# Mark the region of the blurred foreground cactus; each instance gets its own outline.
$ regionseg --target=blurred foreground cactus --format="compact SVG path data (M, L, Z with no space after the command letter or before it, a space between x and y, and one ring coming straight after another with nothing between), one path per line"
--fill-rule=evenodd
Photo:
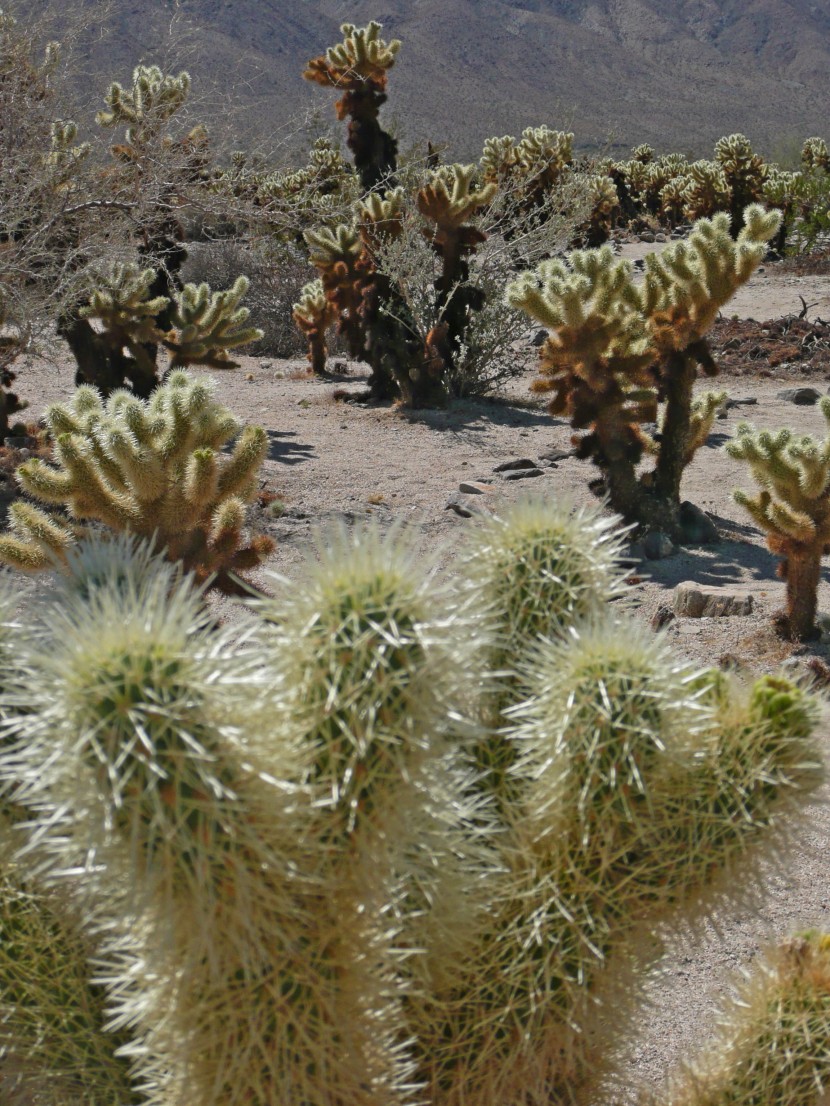
M233 574L255 566L274 547L269 538L256 537L246 543L244 536L246 506L256 492L256 479L269 443L264 429L251 426L242 430L231 412L213 398L211 384L178 371L146 403L121 390L104 402L93 387L78 388L70 404L55 404L47 410L46 423L55 443L55 464L32 459L17 470L18 483L31 496L48 505L67 508L68 515L43 510L22 499L10 508L13 535L0 537L0 560L27 571L39 571L65 559L70 548L95 523L147 538L171 560L179 561L202 582L212 575L214 586L234 590ZM238 435L233 451L225 455L221 448Z
M135 1102L153 1106L340 1106L430 1103L434 1106L559 1106L607 1102L609 1056L636 1016L631 970L675 916L686 925L752 882L750 860L774 860L799 826L799 811L821 777L811 696L785 679L766 677L750 688L674 660L662 639L636 627L612 600L624 589L608 524L596 512L579 515L534 502L486 527L470 548L455 582L439 581L435 564L416 555L405 534L360 530L336 534L302 581L276 581L276 592L231 628L218 628L180 568L126 541L83 543L69 552L67 570L19 628L7 624L2 664L0 780L26 814L19 840L42 885L69 894L94 958L108 1024L133 1038L126 1048ZM795 938L761 968L740 1027L728 1032L719 1062L670 1102L818 1106L830 1080L826 938ZM0 955L6 985L0 1075L25 1067L29 1087L49 1086L57 1030L41 997L56 967L35 950L46 921L20 928L14 964ZM72 1101L99 1106L123 1071L102 1067ZM512 750L507 771L483 778L477 750L496 739ZM624 977L630 1001L605 1006L599 996ZM519 618L524 596L544 595L529 619ZM16 890L0 880L0 920ZM14 586L1 579L6 609L14 605Z
M747 462L761 490L754 498L741 491L734 492L734 497L766 532L770 550L782 558L778 572L787 583L786 608L777 619L783 636L800 642L816 635L817 590L820 579L822 556L830 551L830 436L820 443L809 435L797 437L787 428L774 432L756 430L747 423L740 423L734 439L724 447L733 459ZM830 424L830 396L820 399L820 407L826 421Z

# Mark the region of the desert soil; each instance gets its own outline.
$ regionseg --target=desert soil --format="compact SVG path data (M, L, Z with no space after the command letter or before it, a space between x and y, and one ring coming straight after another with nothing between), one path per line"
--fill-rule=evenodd
M214 374L218 394L242 420L266 426L272 443L263 474L264 500L274 496L285 506L257 506L253 523L276 538L277 549L255 582L274 589L271 569L298 580L304 559L312 553L316 528L372 517L382 525L404 521L413 527L424 550L440 546L447 571L475 518L464 518L445 506L462 481L479 481L490 487L482 495L458 497L494 510L527 494L592 502L587 485L596 470L572 456L551 465L542 460L547 451L571 449L571 431L564 420L551 418L527 389L533 374L516 381L498 400L461 400L440 411L403 412L391 405L369 406L334 398L334 392L360 393L365 385L365 366L348 363L342 381L322 382L307 376L305 362L243 357L239 370ZM775 367L750 359L713 382L733 399L756 399L756 404L730 409L686 473L683 495L711 514L722 538L717 544L687 548L640 566L630 594L639 617L649 621L680 580L750 588L756 602L753 614L743 617L673 620L664 631L672 645L691 660L707 665L728 657L754 674L773 670L797 653L796 665L813 656L830 661L830 644L823 642L797 649L780 642L770 630L770 616L781 605L784 584L775 577L776 560L767 550L762 534L730 496L734 487L753 488L747 468L729 459L721 450L742 417L760 427L790 427L824 437L826 426L817 406L797 406L776 396L784 388L806 383L826 392L830 374L785 362ZM651 1005L642 1011L641 1032L622 1061L626 1078L656 1084L671 1065L703 1042L711 1030L717 1001L729 990L729 975L773 939L812 926L830 929L830 812L826 788L785 867L765 877L756 904L722 910L717 922L680 939L670 934L662 972L650 988ZM830 262L826 274L800 276L778 264L767 264L729 304L727 319L767 321L800 314L803 299L811 306L808 318L830 317ZM52 363L36 363L21 371L18 383L35 419L49 402L69 397L74 389L68 360L59 354ZM509 483L493 471L495 465L516 457L542 461L543 476ZM830 613L830 578L825 570L820 589L820 610ZM625 256L642 256L649 246L624 245ZM830 758L830 731L821 735Z

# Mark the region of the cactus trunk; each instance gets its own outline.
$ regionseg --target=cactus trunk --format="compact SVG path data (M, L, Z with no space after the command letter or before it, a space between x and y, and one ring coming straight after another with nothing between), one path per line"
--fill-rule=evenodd
M796 641L808 640L816 635L817 590L820 579L822 549L807 548L803 550L790 551L782 568L787 583L786 598L786 607L783 628L790 639Z
M655 469L654 488L657 496L665 500L668 508L672 505L679 509L681 480L686 462L686 455L691 423L693 386L697 375L696 361L685 350L676 352L669 357L665 373L666 410L662 427L661 446Z

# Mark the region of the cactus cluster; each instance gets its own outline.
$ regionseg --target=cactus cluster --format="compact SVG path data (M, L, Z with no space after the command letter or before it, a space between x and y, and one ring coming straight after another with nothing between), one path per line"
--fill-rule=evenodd
M256 476L269 446L266 431L257 427L241 428L229 410L213 398L211 384L177 370L147 403L121 390L104 402L94 388L80 387L69 404L55 404L47 410L46 425L54 441L55 463L32 459L17 469L18 484L33 498L51 506L65 508L68 513L44 510L23 499L9 509L13 534L0 537L0 560L27 571L39 571L65 559L74 543L94 523L147 538L171 560L179 561L202 581L212 579L215 586L233 591L234 574L255 566L272 547L270 539L259 537L244 541L246 506L256 491ZM221 451L236 436L235 448L228 454Z
M73 900L62 927L77 919L102 985L98 1000L131 1071L112 1060L92 1065L78 1099L86 1106L117 1101L112 1088L131 1077L121 1101L150 1106L274 1106L429 1102L431 1106L581 1104L600 1100L615 1040L630 1028L635 1004L602 1006L601 989L632 972L633 956L705 889L719 903L752 857L768 857L798 825L797 810L821 777L814 737L816 706L808 694L783 678L764 678L751 687L673 659L663 639L636 628L616 602L625 584L615 560L618 539L596 509L574 514L536 502L482 526L451 582L414 551L407 535L358 529L330 535L300 587L283 579L233 630L218 627L179 568L126 540L74 547L63 575L21 628L6 624L0 702L8 738L0 747L0 779L26 816L20 834L48 896L25 899L27 924L15 927L17 974L0 947L0 977L9 980L0 1043L33 1086L50 1087L51 1065L66 1068L53 1006L42 1000L61 956L69 1012L84 1000L83 957L56 939L44 950L56 889ZM817 1106L830 1077L825 938L808 934L760 965L740 1025L725 1035L720 1061L688 1079L670 1102ZM482 776L480 750L497 739L511 752L505 771ZM18 902L9 852L0 886L0 927ZM75 1052L100 1048L99 1019L75 1030Z
M682 536L679 513L681 476L718 404L711 397L694 413L692 391L699 367L707 376L717 372L705 338L718 312L762 260L767 243L779 227L780 215L753 205L746 209L743 228L736 242L730 235L730 217L725 213L698 222L687 239L647 258L644 282L635 285L630 264L615 259L609 247L572 253L567 262L552 260L507 286L507 300L552 331L541 350L541 374L535 390L553 393L551 413L569 415L573 428L588 431L578 441L581 456L592 458L601 469L613 507L628 520ZM654 441L641 426L655 420L663 403L660 443L653 472L639 475L636 470L644 449L655 452Z

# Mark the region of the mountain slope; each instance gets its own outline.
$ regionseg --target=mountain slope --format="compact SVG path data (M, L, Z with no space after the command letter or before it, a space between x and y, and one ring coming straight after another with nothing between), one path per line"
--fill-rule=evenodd
M830 8L804 0L640 0L204 0L115 0L108 39L90 44L98 72L125 81L137 59L181 61L193 72L195 90L208 93L244 138L290 130L306 110L318 109L327 123L333 119L332 95L301 80L303 63L339 39L339 22L381 20L386 37L400 37L404 44L391 77L387 116L405 140L449 141L451 156L476 157L486 136L542 123L575 129L579 147L615 150L643 141L705 155L719 135L743 130L763 150L830 129Z

